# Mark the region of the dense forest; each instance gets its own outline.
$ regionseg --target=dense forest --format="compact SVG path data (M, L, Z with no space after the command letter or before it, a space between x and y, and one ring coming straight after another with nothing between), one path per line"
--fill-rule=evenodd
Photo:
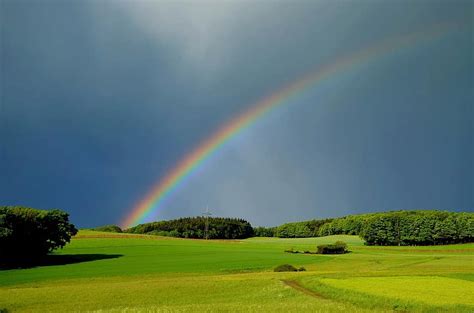
M186 238L196 238L201 239L206 237L205 229L206 221L206 217L187 217L173 220L153 222L151 223L141 224L124 231L129 233L146 234L166 236ZM210 217L207 219L208 225L208 230L207 234L209 239L238 239L247 238L253 236L253 230L251 224L243 219L229 218Z
M418 210L408 211L402 210L389 212L352 215L338 218L288 223L273 228L258 227L255 232L255 236L272 236L284 238L307 237L314 237L341 234L358 235L364 239L367 245L431 245L474 242L474 213L461 213L433 210Z
M357 235L364 239L367 245L435 245L474 242L474 213L462 213L434 210L402 210L398 211L352 215L330 219L323 219L289 223L274 227L252 227L250 223L242 219L230 218L209 218L208 239L238 239L247 238L252 236L290 238L315 237L342 234ZM202 217L190 217L167 221L161 221L143 224L125 230L125 232L187 238L205 238L205 227L206 219ZM105 227L109 231L119 231L113 229L110 225Z

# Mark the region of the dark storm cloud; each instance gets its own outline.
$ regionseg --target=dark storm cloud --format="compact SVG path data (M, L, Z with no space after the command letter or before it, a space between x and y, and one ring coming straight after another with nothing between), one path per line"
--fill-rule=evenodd
M423 45L363 68L357 73L344 74L321 88L316 88L283 109L268 117L230 144L179 191L159 214L159 218L198 214L207 203L219 214L245 217L258 224L273 224L291 220L374 210L420 207L465 210L473 207L472 128L472 2L296 2L206 2L67 2L3 1L1 13L2 48L1 75L2 91L0 125L1 158L0 203L65 208L80 226L117 222L176 162L221 125L256 101L320 64L328 63L336 56L360 49L378 40L452 21L464 23L464 27L440 41Z

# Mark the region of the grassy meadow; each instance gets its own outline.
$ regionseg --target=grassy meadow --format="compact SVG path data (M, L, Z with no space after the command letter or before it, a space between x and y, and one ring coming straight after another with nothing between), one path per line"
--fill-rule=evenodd
M48 265L25 269L0 270L0 309L12 312L271 312L474 312L474 244L416 247L388 247L364 246L363 241L356 236L345 235L298 239L256 238L241 240L198 240L127 234L106 233L82 230L67 246L50 257ZM285 249L315 250L317 244L332 243L338 240L347 242L352 253L341 255L313 255L284 253ZM306 267L306 272L273 273L273 267L284 263Z

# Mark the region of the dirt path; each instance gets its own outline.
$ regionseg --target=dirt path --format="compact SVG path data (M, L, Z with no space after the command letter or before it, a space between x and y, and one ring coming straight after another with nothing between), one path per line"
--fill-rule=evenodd
M327 298L320 294L316 292L305 287L298 282L293 280L282 280L283 283L288 286L305 294L311 296L315 298L322 299L327 299Z

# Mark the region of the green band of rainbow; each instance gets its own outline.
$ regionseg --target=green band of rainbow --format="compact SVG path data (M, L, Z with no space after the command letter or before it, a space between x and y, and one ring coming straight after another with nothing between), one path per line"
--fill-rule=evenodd
M439 38L449 30L453 28L453 24L434 25L429 29L385 40L377 43L355 53L340 57L333 62L310 72L302 78L286 86L255 104L249 109L231 120L203 142L194 150L183 158L168 174L152 187L150 192L135 206L131 212L121 223L125 227L130 227L139 223L151 212L158 209L166 197L197 168L212 155L225 143L247 128L265 115L279 106L289 102L291 97L325 80L338 74L355 68L360 65L407 47L413 46L426 41Z

